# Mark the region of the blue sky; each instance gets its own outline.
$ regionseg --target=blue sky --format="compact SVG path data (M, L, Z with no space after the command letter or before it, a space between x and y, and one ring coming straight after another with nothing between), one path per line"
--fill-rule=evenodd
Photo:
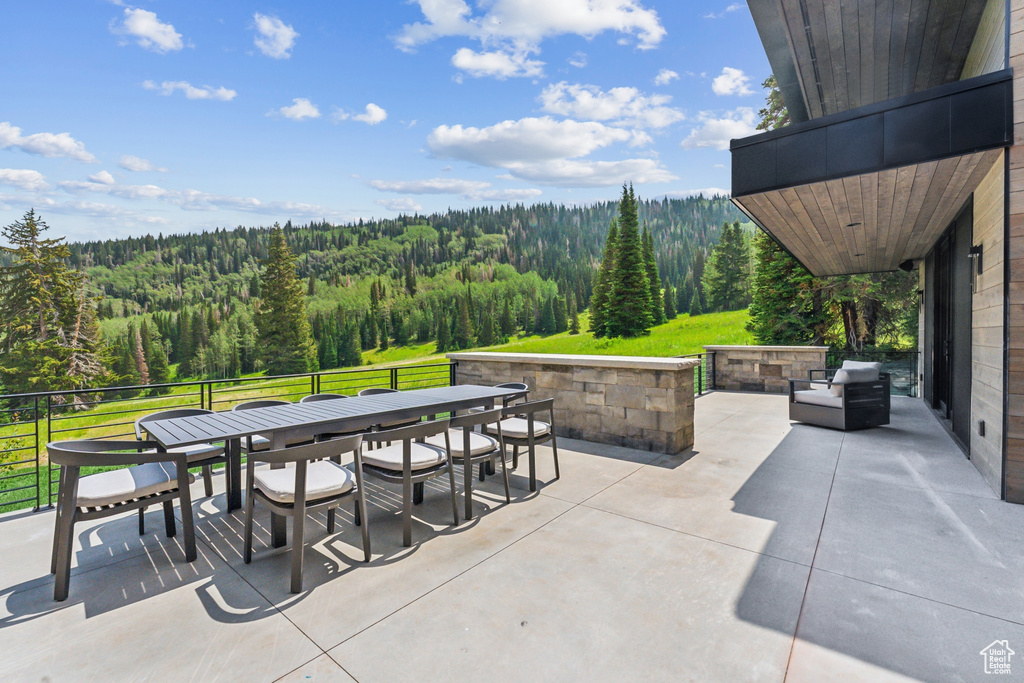
M623 181L632 181L641 197L675 196L730 185L728 139L751 133L769 67L745 4L722 0L394 0L268 4L235 1L213 3L37 0L8 6L3 24L4 96L0 111L0 220L5 226L34 206L58 235L89 239L326 219L336 222L507 202L581 203L616 198Z

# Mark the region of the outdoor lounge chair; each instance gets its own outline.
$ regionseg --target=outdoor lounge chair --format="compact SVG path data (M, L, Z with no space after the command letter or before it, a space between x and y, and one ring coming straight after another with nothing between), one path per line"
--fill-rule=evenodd
M304 525L306 512L327 510L327 533L334 534L336 510L346 500L354 500L361 523L364 560L369 563L371 557L361 455L362 435L353 436L289 448L251 453L247 461L244 560L247 565L252 559L253 513L256 500L278 515L292 516L291 576L291 593L301 593L304 550ZM345 452L352 452L354 461L352 471L336 462ZM255 469L258 463L268 463L273 467Z
M107 517L157 504L163 504L167 538L175 537L176 533L173 500L179 498L182 522L186 560L192 563L197 555L189 485L194 479L188 471L186 452L158 452L158 444L154 441L80 440L54 442L47 445L50 464L60 465L59 488L51 562L51 573L55 574L54 601L64 601L68 596L75 523ZM119 468L80 477L81 467L119 467Z
M807 379L789 379L789 420L847 431L885 425L890 423L890 374L880 372L881 363L844 361L842 368L831 370L811 370Z
M560 478L557 448L553 415L553 398L510 405L502 409L503 419L496 425L489 425L488 429L496 429L503 437L504 444L513 446L513 469L518 468L519 447L524 447L528 450L529 464L529 491L536 491L536 445L551 441L554 459L555 480ZM548 413L548 422L536 419L536 413Z

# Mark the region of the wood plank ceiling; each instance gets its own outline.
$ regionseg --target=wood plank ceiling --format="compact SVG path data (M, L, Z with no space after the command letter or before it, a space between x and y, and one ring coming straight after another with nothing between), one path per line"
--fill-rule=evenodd
M957 80L960 76L986 3L976 0L773 0L779 4L808 113L812 119L909 94Z
M905 259L922 259L945 230L998 158L1003 150L991 150L904 167L734 198L734 202L781 243L816 276L823 276L896 270Z

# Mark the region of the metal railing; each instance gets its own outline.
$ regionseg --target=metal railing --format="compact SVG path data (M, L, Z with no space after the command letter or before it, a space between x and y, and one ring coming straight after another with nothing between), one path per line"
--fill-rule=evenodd
M55 440L133 437L135 420L152 412L174 408L196 407L213 410L228 410L239 403L256 399L279 399L294 401L308 394L325 393L354 394L365 388L382 387L400 390L456 385L458 362L452 362L369 369L338 370L291 375L195 381L143 386L109 387L15 395L0 395L0 512L31 506L37 509L51 506L57 492L58 468L50 466L45 456L45 444Z
M838 350L829 350L826 354L826 369L835 369L841 367L843 360L872 361L882 363L882 372L890 373L890 395L917 397L919 384L919 352L908 350L868 350L858 353L854 353Z
M715 389L715 352L709 350L709 352L677 356L677 358L684 358L688 359L695 358L700 360L700 364L694 368L695 376L694 381L695 395L699 396L707 391L711 391Z

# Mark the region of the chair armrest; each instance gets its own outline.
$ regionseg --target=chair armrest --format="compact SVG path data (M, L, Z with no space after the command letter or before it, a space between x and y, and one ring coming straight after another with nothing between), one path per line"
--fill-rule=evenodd
M187 463L187 456L184 452L178 453L159 452L160 445L154 441L126 441L97 440L93 441L61 441L48 443L47 449L50 462L57 465L77 467L88 466L121 466L157 462Z

